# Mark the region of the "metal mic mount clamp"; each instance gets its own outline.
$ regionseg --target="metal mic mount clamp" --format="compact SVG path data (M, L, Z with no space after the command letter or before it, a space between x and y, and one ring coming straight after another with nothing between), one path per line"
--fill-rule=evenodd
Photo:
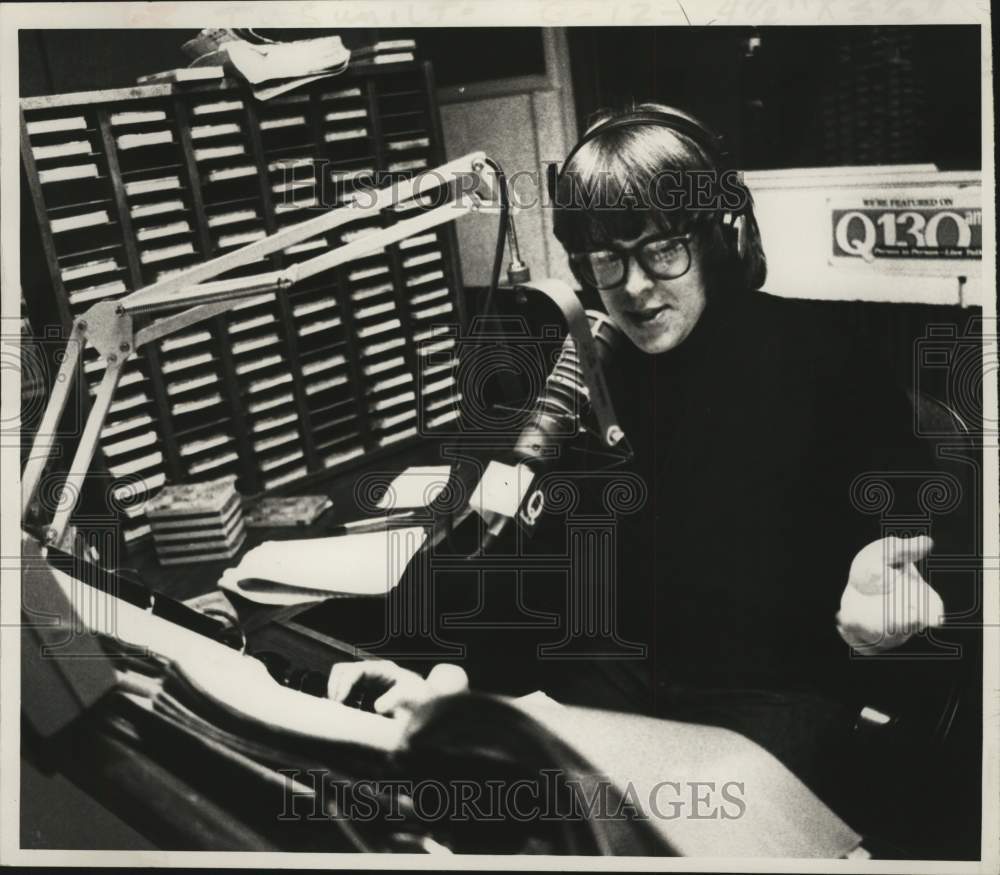
M508 217L508 226L507 230L508 244L511 254L511 262L508 267L507 272L508 282L512 285L523 285L531 281L531 274L529 266L521 259L514 218L513 209Z

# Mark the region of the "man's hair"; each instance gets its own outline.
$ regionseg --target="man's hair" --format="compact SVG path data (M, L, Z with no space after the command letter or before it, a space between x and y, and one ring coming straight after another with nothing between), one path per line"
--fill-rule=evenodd
M568 253L598 249L616 239L635 239L650 224L668 234L692 233L700 241L710 288L721 284L753 289L761 288L766 276L766 262L750 194L735 170L721 166L716 156L689 134L653 122L640 120L603 131L582 145L561 170L554 195L554 233ZM601 111L588 128L587 134L611 120L636 112L661 113L682 117L704 129L704 124L688 114L658 103L643 103L620 112ZM723 222L724 215L743 216L742 246L737 246L735 230Z

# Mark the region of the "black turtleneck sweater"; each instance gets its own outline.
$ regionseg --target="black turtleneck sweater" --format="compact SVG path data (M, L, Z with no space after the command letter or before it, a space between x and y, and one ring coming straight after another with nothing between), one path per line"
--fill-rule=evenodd
M823 306L750 292L711 302L689 337L674 351L647 356L627 342L609 376L616 409L635 454L629 468L645 480L649 494L643 509L619 520L617 546L622 634L648 645L650 657L644 667L644 688L633 684L638 666L605 663L600 669L619 679L628 674L636 710L659 711L671 688L836 690L849 657L834 622L852 559L863 545L881 536L880 520L852 502L852 482L862 472L927 469L922 449L914 437L910 403L885 366L856 338L828 323L828 311ZM603 704L596 677L553 687L567 699Z

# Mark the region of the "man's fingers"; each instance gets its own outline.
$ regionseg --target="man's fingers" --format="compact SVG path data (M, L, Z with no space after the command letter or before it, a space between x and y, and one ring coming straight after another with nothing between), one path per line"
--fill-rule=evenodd
M383 694L374 701L373 706L375 713L380 714L391 714L399 705L401 701L401 685L396 685Z
M944 621L944 607L942 598L923 578L912 564L906 574L906 595L909 604L910 614L917 626L917 632L929 627L940 627Z
M340 702L346 700L355 686L363 680L374 680L383 684L388 688L372 703L376 713L389 714L401 708L413 708L435 695L443 695L461 692L468 689L468 678L464 670L457 666L449 664L438 664L431 672L426 681L419 675L388 660L369 660L353 663L339 663L333 666L328 679L327 694L330 699Z
M889 634L883 630L874 630L865 626L838 622L837 631L841 638L857 652L863 655L871 655L891 649L901 644L904 637L898 634Z
M350 694L355 685L364 678L374 679L389 684L393 683L404 670L391 661L385 660L364 660L366 661L338 663L334 665L328 678L327 691L328 698L338 701L344 701Z
M380 714L391 714L401 708L412 708L429 698L431 694L430 689L418 675L415 679L408 678L401 680L372 703L375 711Z
M327 695L329 699L340 702L344 701L357 681L361 678L363 672L362 663L338 663L333 666L327 684Z
M447 663L441 663L433 667L427 678L427 682L436 693L443 695L455 694L468 690L469 686L468 676L461 667Z
M891 566L899 567L922 560L933 550L933 541L928 535L919 535L914 537L903 538L896 536L890 536L882 540L884 549L883 562Z
M884 566L883 591L880 595L867 594L858 586L847 586L841 601L841 609L836 618L841 636L859 652L878 652L900 646L915 634L923 632L927 627L940 625L943 621L944 607L941 597L921 576L915 565L909 563L903 569Z
M892 575L889 570L904 570L927 556L933 547L933 541L929 536L921 535L907 538L889 536L870 543L860 550L853 562L849 574L849 583L856 591L869 596L882 594L890 591L892 584Z

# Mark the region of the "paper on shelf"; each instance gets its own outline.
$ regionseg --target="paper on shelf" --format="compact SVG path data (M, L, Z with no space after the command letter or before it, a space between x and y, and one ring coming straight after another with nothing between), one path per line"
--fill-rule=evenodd
M418 321L430 318L450 312L454 309L450 301L448 301L430 308L412 312L413 318Z
M120 280L112 280L111 282L96 286L89 286L84 289L69 293L69 302L75 305L84 303L102 298L109 298L113 295L120 295L128 291L127 286Z
M110 223L109 213L105 210L98 210L61 218L52 219L50 225L52 233L57 233Z
M191 127L190 131L192 139L198 139L235 134L241 134L241 128L237 123L231 122L224 123L199 125L195 125Z
M119 150L124 150L152 145L164 144L173 142L173 134L171 130L163 130L136 134L124 134L117 137L117 145Z
M130 206L130 214L133 219L141 218L160 214L182 210L184 209L184 204L182 200L176 199L172 200L146 204L141 204Z
M248 82L256 86L266 81L328 73L345 66L351 54L344 46L339 35L291 42L259 45L237 40L226 42L222 47L228 54L230 60Z
M38 171L39 181L43 184L51 182L72 180L86 178L98 177L98 169L96 164L77 165L57 167Z
M335 142L353 139L363 138L368 136L367 128L362 127L348 130L336 131L327 132L324 136L325 142Z
M111 114L111 124L115 126L119 125L136 124L164 121L166 120L166 113L161 110L154 110L150 111L125 111Z
M243 165L234 167L222 168L210 170L207 177L209 182L215 182L255 175L257 174L257 170L255 166L251 165Z
M29 135L34 135L75 130L84 130L87 128L86 119L83 117L71 117L65 118L30 121L25 124Z
M195 252L193 244L189 242L183 243L156 249L140 251L140 260L142 264L153 263L186 254L192 254Z
M367 110L363 108L355 109L339 111L332 111L325 114L324 121L341 121L358 118L363 118L367 116Z
M396 477L389 486L377 505L379 509L395 509L425 507L431 504L447 486L451 473L450 465L441 466L416 466L408 468Z
M410 428L387 436L379 437L377 444L379 447L396 443L416 435L417 431L416 425Z
M259 124L261 130L270 130L306 124L306 118L302 115L297 116L292 116L268 119L262 119Z
M69 282L94 275L118 270L119 266L115 258L93 260L83 263L62 268L60 274L62 282Z
M202 115L234 111L242 110L243 106L242 100L229 100L195 105L192 109L192 113L197 116Z
M366 63L379 64L399 63L412 61L416 58L412 52L400 52L381 55L376 55L367 60Z
M144 227L136 230L136 236L139 241L146 241L184 233L190 233L191 229L189 223L185 220L178 221L161 225Z
M300 540L268 541L246 553L237 567L226 570L218 581L219 587L258 601L269 593L259 587L240 587L240 581L269 581L277 586L270 592L271 598L307 598L306 590L312 590L312 599L341 594L356 595L385 595L397 585L410 561L426 539L426 530L419 526ZM295 590L281 595L280 586ZM270 601L268 603L292 604L298 602Z
M264 490L275 488L298 479L305 476L307 472L305 464L296 468L287 470L278 476L271 478L264 478Z
M429 147L430 141L428 137L419 137L403 140L390 140L386 142L386 146L389 151L406 151L412 149Z
M218 454L210 457L206 457L190 466L188 473L192 475L198 474L237 460L239 456L233 451Z
M88 139L75 141L58 143L50 145L32 147L32 153L35 160L46 160L52 158L65 157L75 155L88 154L92 152L92 144Z
M361 96L361 88L353 87L331 92L326 92L321 95L321 100L342 99Z
M138 180L125 183L126 194L132 196L154 192L181 188L180 179L176 176L167 176L155 178Z
M334 71L305 77L297 77L275 81L267 85L258 85L253 87L253 93L255 98L261 101L267 101L288 91L334 75Z
M211 160L245 154L246 152L245 146L241 143L236 143L223 146L198 148L194 150L194 156L197 161Z
M427 166L426 159L421 158L389 163L388 171L393 172L400 172L410 170L421 169Z

